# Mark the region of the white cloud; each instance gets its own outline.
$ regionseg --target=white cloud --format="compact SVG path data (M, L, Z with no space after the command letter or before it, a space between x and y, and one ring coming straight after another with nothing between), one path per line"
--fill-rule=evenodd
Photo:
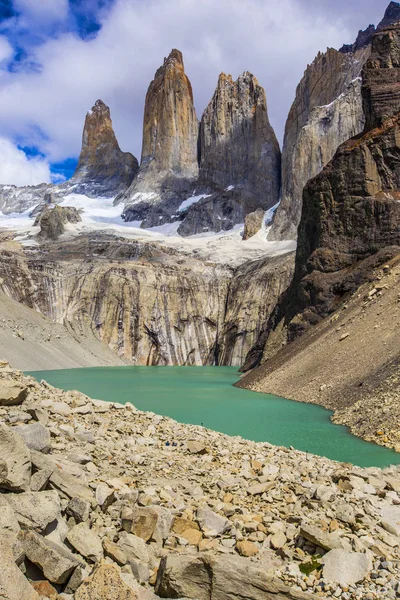
M47 161L40 158L28 158L25 153L14 145L8 139L0 138L0 184L12 184L20 186L25 185L34 185L45 182L50 182L50 169Z
M36 144L54 161L79 154L84 115L97 98L102 98L110 107L116 133L122 149L132 151L140 158L143 106L146 89L156 70L173 46L183 50L186 71L192 82L198 117L212 96L220 70L236 76L245 70L253 72L266 90L271 121L281 138L286 117L295 93L295 88L307 64L311 62L318 51L330 46L337 47L352 40L355 35L339 16L336 21L329 12L313 14L301 0L189 0L116 0L96 38L84 41L72 33L63 35L36 48L33 59L42 66L33 74L0 72L0 132L12 139L22 139L25 145ZM30 15L49 12L54 15L63 14L66 0L16 0Z
M11 58L13 54L13 49L7 38L4 36L0 36L0 62L7 60Z
M66 20L68 13L68 0L14 0L14 6L16 10L20 12L24 20L37 22L41 24Z

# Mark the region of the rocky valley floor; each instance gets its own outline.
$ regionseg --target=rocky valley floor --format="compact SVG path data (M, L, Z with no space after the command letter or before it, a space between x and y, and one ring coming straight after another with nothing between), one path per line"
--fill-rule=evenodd
M64 392L29 378L2 362L0 370L0 548L1 562L0 593L5 600L126 600L166 598L189 598L193 600L222 600L246 598L250 600L333 598L348 600L394 599L400 596L400 471L398 467L361 469L289 449L229 437L200 427L180 424L162 416L139 411L132 405L111 404L91 399L77 392Z

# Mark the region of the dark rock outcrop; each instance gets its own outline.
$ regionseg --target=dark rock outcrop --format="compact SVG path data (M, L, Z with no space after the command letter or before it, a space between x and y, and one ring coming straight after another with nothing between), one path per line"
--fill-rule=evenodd
M52 208L48 208L38 215L34 223L34 226L40 226L40 230L38 237L43 240L57 240L65 231L65 224L70 223L74 224L82 221L78 210L74 207L62 207L57 205Z
M366 124L365 132L343 144L333 159L320 174L308 183L303 193L303 209L299 230L294 279L287 292L281 300L261 336L256 349L247 358L247 368L259 362L271 332L279 327L285 331L289 342L335 310L345 298L367 280L371 270L400 252L400 94L400 70L398 66L400 39L400 26L391 26L376 33L373 38L371 57L363 71L363 95Z
M191 194L198 175L198 122L194 106L192 89L189 79L185 73L182 54L179 50L173 49L157 72L147 91L144 112L142 153L140 169L137 178L127 192L117 197L116 202L125 202L124 217L127 221L136 220L139 213L145 219L154 206L164 202L169 202L172 214L177 204Z

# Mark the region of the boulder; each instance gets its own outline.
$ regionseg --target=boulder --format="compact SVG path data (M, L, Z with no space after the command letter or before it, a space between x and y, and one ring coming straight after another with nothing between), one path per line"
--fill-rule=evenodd
M62 469L56 468L51 475L50 482L51 486L58 490L71 499L75 497L79 498L90 503L94 496L93 493L88 486L81 484L77 477L68 473Z
M382 521L382 526L390 533L396 536L400 537L400 506L388 506L383 508L381 512Z
M74 518L77 523L85 522L89 519L91 507L90 503L86 501L79 498L73 497L69 502L66 508L66 513Z
M190 454L199 454L201 455L207 453L207 451L206 447L204 443L199 441L188 441L187 444L187 450L188 450Z
M196 514L196 517L202 531L208 537L215 537L224 533L230 530L233 524L227 519L217 514L207 507L199 507Z
M13 553L7 539L0 535L0 562L1 566L0 577L0 598L3 600L40 600L38 594L29 583L15 562Z
M125 553L118 545L107 538L103 538L103 545L104 555L109 557L115 562L122 566L126 564L128 561L127 555Z
M353 585L362 581L367 577L372 567L371 558L366 554L344 551L346 550L335 549L325 554L323 558L324 564L322 573L324 581L331 583L336 583L345 586Z
M126 556L128 562L134 562L137 560L147 563L149 560L149 556L148 547L142 538L126 532L122 532L119 541L118 545Z
M20 538L22 542L27 556L32 563L39 567L46 579L53 583L62 584L66 582L74 570L80 563L77 556L74 555L64 546L59 545L44 538L38 534L32 531L27 531L20 534Z
M15 513L13 509L7 501L6 498L0 495L0 536L4 535L5 533L17 535L20 529L20 527Z
M98 535L84 523L80 523L74 527L68 532L66 537L69 543L84 557L93 562L98 562L103 556L103 552L102 543Z
M33 528L41 532L43 532L49 524L61 518L60 500L56 491L43 491L41 492L28 492L12 495L10 494L5 497L16 514L17 521L25 528Z
M108 508L116 499L115 492L108 485L104 483L99 483L96 489L96 500L99 505L102 509L104 513Z
M259 208L253 212L246 215L244 225L244 231L242 239L244 241L250 238L256 234L261 228L263 223L265 212L263 209Z
M254 484L247 488L247 493L254 496L257 495L262 495L262 494L267 492L272 489L276 486L276 482L268 482L264 483Z
M48 581L44 580L40 580L38 581L34 581L31 583L32 587L36 590L42 600L58 600L58 592Z
M300 529L300 535L317 547L320 547L326 550L337 549L342 549L343 547L340 538L337 533L329 533L325 532L314 526L306 525L302 525Z
M236 549L240 556L249 557L255 556L259 553L259 549L258 548L255 544L250 541L246 540L242 540L244 541L238 541L236 545Z
M2 489L19 492L28 490L31 476L31 457L30 452L23 440L10 428L0 424L0 489Z
M19 405L23 403L27 396L28 392L28 388L25 386L17 383L11 379L0 379L0 406L8 406Z
M199 525L194 521L181 517L175 517L172 527L172 531L177 534L180 535L189 529L193 529L199 531Z
M14 428L16 433L21 436L28 448L37 451L47 453L50 451L51 447L50 431L40 423L38 422L31 424L21 425Z
M122 579L120 569L115 565L103 563L97 567L93 574L80 585L75 594L75 600L138 600L139 596Z
M152 535L151 540L161 544L169 537L173 520L175 520L170 510L164 507L160 506L153 506L152 508L157 514L158 518L157 522L156 527Z
M229 600L246 598L246 600L311 600L314 596L293 590L276 580L266 576L265 569L252 563L248 559L239 557L216 557L205 553L200 555L186 554L165 556L161 560L155 588L155 593L163 598L186 598L196 600Z
M150 540L154 533L158 522L158 514L152 507L137 507L133 508L124 507L121 516L121 521L122 527L126 532L135 534L146 541Z

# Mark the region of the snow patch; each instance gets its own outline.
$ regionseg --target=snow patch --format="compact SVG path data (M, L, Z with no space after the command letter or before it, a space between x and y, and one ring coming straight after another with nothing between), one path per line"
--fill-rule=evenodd
M211 196L211 194L205 195L207 194L203 194L199 195L193 195L181 203L178 209L178 212L181 212L186 209L203 199Z

